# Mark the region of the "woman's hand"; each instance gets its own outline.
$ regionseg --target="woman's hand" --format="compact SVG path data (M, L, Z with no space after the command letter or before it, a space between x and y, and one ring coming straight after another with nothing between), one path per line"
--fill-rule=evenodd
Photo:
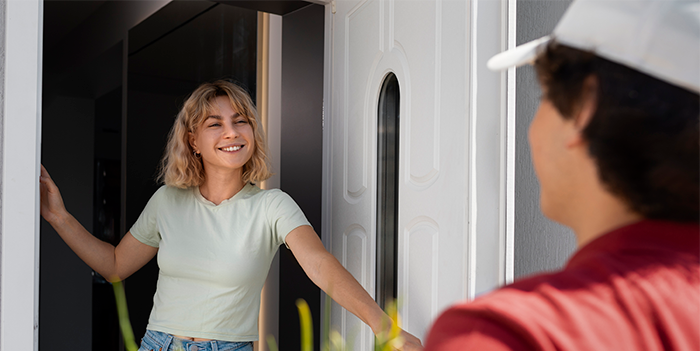
M43 165L41 165L40 190L40 201L41 199L40 211L43 218L47 221L52 224L59 222L64 218L67 212L64 205L60 192Z
M116 249L112 244L102 241L91 234L73 217L66 210L59 190L42 164L41 169L40 186L41 214L52 226L71 249L89 266L110 281L123 280L147 263L156 255L158 249L142 243L135 238L128 232L121 240Z
M404 339L404 344L402 350L405 351L418 351L423 350L423 347L421 342L418 338L402 329L400 336Z

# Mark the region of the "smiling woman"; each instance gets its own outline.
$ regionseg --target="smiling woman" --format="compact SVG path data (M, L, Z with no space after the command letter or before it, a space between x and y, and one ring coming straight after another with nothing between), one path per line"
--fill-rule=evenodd
M256 184L270 176L265 143L251 99L243 89L227 81L201 84L185 102L172 128L162 165L161 178L165 184L151 198L136 222L116 247L92 236L65 209L59 191L46 170L42 168L41 189L41 213L77 255L98 273L112 281L124 280L158 254L159 274L146 334L141 343L141 351L158 350L169 351L180 345L188 350L253 350L252 342L258 340L258 321L261 291L273 257L282 243L288 247L310 279L341 305L370 326L376 335L397 327L353 277L326 249L300 209L291 197L278 189L262 190ZM420 350L420 341L411 335L403 332L407 350Z
M263 131L258 122L257 112L248 94L240 87L225 81L217 81L213 83L205 83L192 93L183 106L177 117L169 136L166 154L162 162L159 180L168 185L180 188L200 185L204 182L205 164L210 161L215 163L214 158L202 157L202 152L215 157L225 164L229 162L239 162L238 166L243 182L258 182L269 178L271 174ZM246 144L249 148L236 158L226 157L221 153L233 152L218 149ZM215 164L210 164L214 172Z
M215 110L204 121L195 132L189 132L189 142L195 156L201 157L205 172L209 174L220 173L225 177L227 176L240 179L243 166L250 160L255 148L252 128L247 118L233 111L227 97L219 96L214 100Z

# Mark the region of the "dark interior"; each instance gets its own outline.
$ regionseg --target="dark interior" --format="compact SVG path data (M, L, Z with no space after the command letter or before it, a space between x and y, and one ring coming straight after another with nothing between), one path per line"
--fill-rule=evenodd
M45 1L44 27L42 161L60 188L67 208L94 236L116 244L136 219L153 192L160 186L155 178L167 135L181 103L199 83L222 78L234 80L247 89L255 101L256 90L257 10L283 15L283 122L281 188L294 197L316 229L320 230L323 61L323 7L302 1L176 1L165 4L152 1ZM39 350L122 350L111 285L85 265L67 246L47 223L41 221ZM298 316L294 302L298 298L306 298L313 312L315 335L319 335L320 292L305 276L287 249L282 249L280 288L280 346L291 351L299 347ZM157 277L157 266L154 260L125 281L130 317L137 343L145 331Z

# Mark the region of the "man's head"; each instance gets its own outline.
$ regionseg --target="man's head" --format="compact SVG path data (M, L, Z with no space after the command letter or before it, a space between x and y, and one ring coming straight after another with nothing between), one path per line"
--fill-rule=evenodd
M489 61L489 68L501 69L526 63L534 64L543 89L543 100L531 128L530 138L536 171L542 186L542 205L544 213L557 220L578 193L571 187L594 178L606 192L622 202L628 209L642 217L680 221L698 221L700 198L699 112L700 70L700 4L695 1L578 0L573 3L558 25L551 37L545 37L496 56Z
M578 124L589 155L595 162L599 179L610 193L623 200L631 210L646 218L680 221L698 221L700 214L700 99L698 94L588 52L551 42L534 63L543 89L543 102L551 105L562 118ZM572 121L580 116L586 102L595 104L587 121Z

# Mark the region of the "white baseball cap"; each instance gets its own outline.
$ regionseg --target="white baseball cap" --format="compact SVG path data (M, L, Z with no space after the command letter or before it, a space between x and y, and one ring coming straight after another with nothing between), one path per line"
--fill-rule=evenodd
M490 70L502 70L510 67L533 63L539 54L543 52L551 40L570 47L593 52L598 56L627 66L654 77L695 92L700 92L700 1L696 0L577 0L571 4L551 35L532 41L496 55L488 61L487 65Z

